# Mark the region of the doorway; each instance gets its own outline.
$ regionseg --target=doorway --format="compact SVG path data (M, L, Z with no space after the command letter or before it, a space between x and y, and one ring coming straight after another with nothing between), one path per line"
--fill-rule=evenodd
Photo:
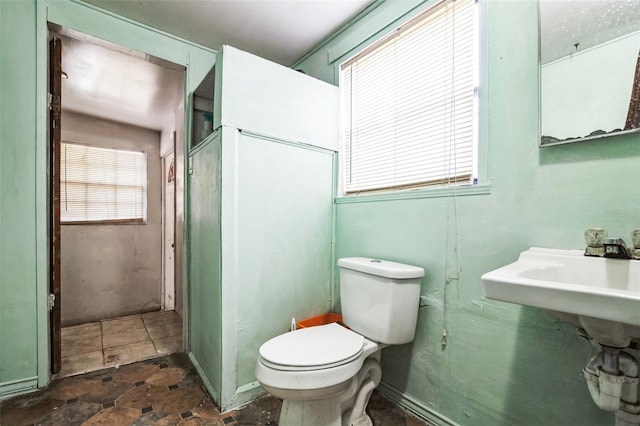
M51 142L52 234L60 237L51 239L51 282L60 288L52 304L60 322L52 321L52 372L62 377L182 351L183 318L175 303L175 276L176 250L171 246L182 229L174 225L181 203L165 203L168 189L164 184L163 153L176 152L177 133L183 126L185 68L181 66L73 31L58 27L52 28L52 35L61 42L61 117L59 139ZM143 157L134 167L126 156ZM56 228L55 210L60 209L60 223ZM135 203L130 212L121 213ZM174 162L181 161L182 156L176 156Z

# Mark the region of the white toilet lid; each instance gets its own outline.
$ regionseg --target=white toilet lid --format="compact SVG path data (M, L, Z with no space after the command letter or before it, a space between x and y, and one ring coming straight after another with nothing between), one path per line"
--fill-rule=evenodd
M311 368L310 367L332 366L347 361L361 354L364 344L364 337L336 323L326 325L310 327L283 334L269 340L260 347L259 353L263 360L271 364L282 366Z

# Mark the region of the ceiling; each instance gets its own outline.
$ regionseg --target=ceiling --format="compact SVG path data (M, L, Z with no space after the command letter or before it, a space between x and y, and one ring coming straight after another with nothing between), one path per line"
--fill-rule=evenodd
M76 38L60 35L63 44L62 69L64 73L62 81L62 109L160 131L166 124L174 121L174 112L182 98L184 86L184 69L174 64L168 64L138 52L122 49L116 46L81 35L73 34Z
M541 0L539 4L540 14L541 63L547 63L574 53L640 30L640 0Z
M90 3L120 15L216 50L227 44L284 65L290 66L372 3L373 0L124 0L85 0ZM65 28L53 28L63 40L63 70L68 78L63 78L63 109L160 131L169 120L173 121L173 114L181 99L184 86L184 68L133 50L119 46Z
M120 15L216 50L220 49L224 43L289 67L330 35L367 7L374 0L134 0L86 0L87 2Z

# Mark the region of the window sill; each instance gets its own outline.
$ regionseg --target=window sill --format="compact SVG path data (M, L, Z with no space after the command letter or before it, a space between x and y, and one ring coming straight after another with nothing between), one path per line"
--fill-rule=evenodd
M84 221L61 221L61 226L72 225L146 225L146 220L138 219L123 219L121 220L106 220Z
M491 186L488 184L482 184L448 187L425 189L419 189L380 193L374 194L354 195L335 197L335 204L343 204L367 202L373 202L429 198L438 198L456 196L486 195L491 193Z

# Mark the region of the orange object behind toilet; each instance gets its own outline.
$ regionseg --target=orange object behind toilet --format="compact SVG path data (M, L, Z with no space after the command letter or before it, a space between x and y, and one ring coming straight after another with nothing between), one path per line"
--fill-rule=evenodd
M343 326L345 326L342 322L342 318L341 314L331 313L324 314L305 319L300 321L296 324L298 329L328 324L336 322Z

